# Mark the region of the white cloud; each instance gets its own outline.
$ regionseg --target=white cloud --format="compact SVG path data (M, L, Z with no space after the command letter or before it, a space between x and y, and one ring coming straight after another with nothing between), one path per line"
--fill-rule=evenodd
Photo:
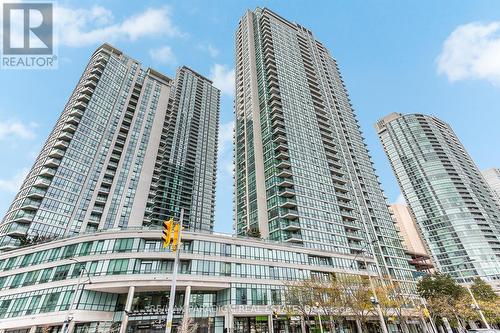
M94 6L89 9L83 8L71 8L57 5L54 9L54 22L56 34L56 43L66 46L75 47L81 47L108 41L125 40L134 41L140 38L145 37L152 36L156 37L161 36L174 37L183 35L173 23L171 17L171 11L169 7L153 8L149 8L142 12L119 21L115 20L112 12L108 9L101 6Z
M229 66L218 64L214 64L210 71L210 77L213 82L214 86L221 90L222 93L230 96L234 96L235 88L235 70L227 67Z
M33 130L37 125L34 123L30 123L26 124L19 121L14 121L8 120L10 121L0 121L0 139L14 138L27 139L32 139L36 136Z
M164 64L167 65L176 65L177 63L177 59L170 46L164 46L159 48L150 50L150 55L152 59L158 63Z
M0 179L0 191L3 191L10 192L14 193L18 191L27 174L28 174L29 169L27 168L23 168L22 170L9 179Z
M500 21L485 23L474 22L457 27L448 37L444 42L442 51L437 60L438 72L447 76L450 81L456 81L468 79L484 79L496 85L500 84Z
M199 43L197 47L201 50L208 53L212 58L214 58L218 56L220 52L217 48L210 43L202 42L203 43Z

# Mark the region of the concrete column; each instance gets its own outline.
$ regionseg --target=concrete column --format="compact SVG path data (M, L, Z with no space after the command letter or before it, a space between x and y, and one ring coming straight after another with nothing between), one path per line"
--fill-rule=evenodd
M301 324L301 329L302 333L306 333L306 330L305 319L303 318L302 317L300 322Z
M447 318L443 317L442 320L444 324L444 326L445 326L448 333L453 333L453 331L451 327Z
M476 323L474 321L470 320L469 322L468 320L468 323L471 329L476 329L478 328Z
M187 286L185 290L184 301L184 315L188 315L189 316L190 298L191 290L191 286Z
M231 304L228 304L224 319L224 327L228 329L228 333L232 333L233 331L233 317L231 309Z
M73 333L75 326L76 323L75 322L74 318L69 322L67 332L69 333Z
M36 324L34 327L33 325L30 329L29 333L35 333L37 328Z
M126 313L130 312L135 291L135 286L130 286L129 289L126 302L124 314L122 321L122 323L120 329L120 333L125 333L127 332L128 318L128 314Z
M268 321L269 333L273 333L274 331L273 319L273 315L271 314L269 315L268 316Z

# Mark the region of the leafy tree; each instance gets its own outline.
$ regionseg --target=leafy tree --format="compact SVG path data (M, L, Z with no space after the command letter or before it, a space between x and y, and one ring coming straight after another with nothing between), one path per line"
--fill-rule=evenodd
M456 300L460 298L464 293L464 288L459 285L451 276L437 272L437 273L430 274L423 277L417 284L417 291L422 298L429 299L435 297L443 297L448 298L451 300Z
M470 286L470 288L472 292L476 299L476 300L487 301L494 301L498 299L499 297L500 296L496 295L491 286L483 280L478 277L473 280L473 282Z

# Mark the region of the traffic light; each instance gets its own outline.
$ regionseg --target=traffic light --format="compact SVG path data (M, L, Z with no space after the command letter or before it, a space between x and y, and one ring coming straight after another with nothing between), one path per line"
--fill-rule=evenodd
M173 232L173 236L172 251L174 252L176 251L180 241L179 236L180 230L180 226L179 224L175 224L174 230Z
M278 317L278 314L276 310L273 310L272 314L272 318L275 319L279 318Z
M171 241L172 235L172 230L174 225L173 218L169 219L171 220L165 221L163 223L163 232L162 230L163 247L165 248L169 246Z

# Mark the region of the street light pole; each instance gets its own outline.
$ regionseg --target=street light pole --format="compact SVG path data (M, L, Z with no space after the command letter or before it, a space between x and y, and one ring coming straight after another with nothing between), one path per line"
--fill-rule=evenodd
M388 330L385 321L376 292L373 282L371 278L371 275L368 275L368 278L370 286L373 296L374 300L371 301L374 305L377 311L381 325L382 331L384 333L388 333ZM367 264L365 259L364 258L365 267L367 267Z
M363 257L364 266L368 271L368 278L372 294L373 294L373 298L372 302L376 309L378 314L382 330L382 333L388 333L388 331L378 299L375 288L372 281L369 269L368 268L367 262L365 257ZM362 248L362 252L366 252L366 247L370 244L377 242L377 240L373 240L369 243L365 244L366 245ZM353 264L354 264L355 260L359 254L360 253L356 254L353 260ZM352 265L351 265L352 268L354 266Z
M66 313L64 323L63 321L62 333L68 333L70 318L70 314L75 304L77 295L80 288L81 282L82 276L83 278L83 273L87 271L86 270L83 266L82 269L78 278L78 280L74 290L71 303ZM84 265L81 262L74 258L69 259L73 261L80 265ZM89 279L90 281L90 277L89 275ZM87 274L88 276L88 271Z
M490 326L486 319L473 294L463 275L461 270L458 270L459 273L465 285L465 286L473 301L475 308L479 313L481 320L488 330L489 328L490 330Z
M318 311L318 316L320 328L320 332L323 333L323 328L321 319L321 315L320 311ZM319 302L316 302L315 304L317 309L319 310L319 306Z
M179 239L179 243L176 250L174 263L172 277L170 293L169 298L169 305L167 314L166 327L165 333L171 333L172 331L173 311L175 300L177 276L179 263L179 256L182 244L182 238L181 238L183 222L184 208L181 208L179 224L180 224L178 239Z

